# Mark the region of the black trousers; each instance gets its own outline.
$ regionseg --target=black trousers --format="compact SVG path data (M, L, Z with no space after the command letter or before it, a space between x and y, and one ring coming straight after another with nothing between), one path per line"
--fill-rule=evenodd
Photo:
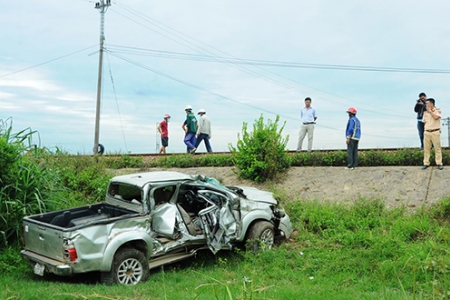
M350 141L348 145L347 146L347 167L357 167L358 165L358 148L359 140L356 140L350 139Z

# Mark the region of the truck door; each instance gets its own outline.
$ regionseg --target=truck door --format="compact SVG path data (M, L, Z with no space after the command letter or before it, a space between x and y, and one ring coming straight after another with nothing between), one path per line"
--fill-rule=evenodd
M231 242L234 241L237 228L237 224L228 199L225 195L214 191L206 190L198 190L198 196L201 197L208 202L209 206L199 212L199 216L202 223L209 248L213 253L217 253L221 249L226 248L231 249Z
M176 229L176 224L177 208L175 204L171 202L171 198L172 199L176 191L176 185L169 185L155 188L150 191L150 196L153 200L154 205L151 205L151 218L152 230L162 236L173 239L176 234L175 227Z

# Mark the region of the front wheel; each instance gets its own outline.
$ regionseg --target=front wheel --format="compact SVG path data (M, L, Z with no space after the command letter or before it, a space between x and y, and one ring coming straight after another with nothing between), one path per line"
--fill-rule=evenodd
M274 230L274 226L272 223L265 221L258 221L252 225L247 234L247 239L246 246L247 250L253 251L255 253L261 250L264 251L270 250L274 244L275 237Z
M106 284L112 284L135 285L140 282L144 282L148 279L150 271L149 270L148 263L143 253L135 249L128 248L124 248L119 250L114 257L110 272L105 272L101 274L101 281Z

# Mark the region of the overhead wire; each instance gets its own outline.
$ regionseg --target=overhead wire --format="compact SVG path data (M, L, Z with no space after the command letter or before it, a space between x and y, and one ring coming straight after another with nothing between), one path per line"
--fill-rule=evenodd
M111 81L115 99L115 101L119 117L119 121L121 129L124 142L126 151L128 154L128 149L125 135L122 119L118 102L116 90L112 73L112 70L109 58L108 51L105 51L107 55L108 64L110 76Z
M229 54L212 46L206 44L177 30L165 25L158 21L122 4L115 2L115 3L136 16L156 26L162 30L177 37L178 38L190 44L188 45L172 38L142 24L118 12L117 13L126 18L164 37L195 51L200 52L214 53L204 47L196 45L184 37L186 37L214 50L229 56ZM295 86L295 87L258 73L247 68L241 67L235 64L229 63L227 64L244 72L263 79L296 92L307 93L309 92ZM299 82L261 67L257 66L260 69L264 71L285 79L298 85L303 85L318 91L325 92L314 87L308 86ZM406 117L402 114L396 116L393 111L391 111L386 114L400 117ZM339 104L342 104L329 98L324 98L328 101ZM360 111L366 111L372 113L377 113L370 110L367 110L360 108ZM191 44L195 47L201 49L201 51L190 46ZM337 96L340 98L350 100L343 97ZM353 101L358 103L360 101ZM168 27L171 31L167 30ZM176 34L172 33L176 31Z
M147 66L143 64L122 56L115 53L110 53L110 55L114 56L122 60L141 68L149 71L153 73L167 78L177 82L193 88L210 94L222 99L226 100L255 109L261 111L274 115L279 115L287 119L296 120L296 119L290 116L275 113L272 111L253 105L246 103L241 102L234 99L230 97L217 93L205 88L167 74L156 69ZM398 140L398 137L390 136L384 136L375 135L368 133L366 133L367 136L378 137L383 138L394 139ZM319 126L332 130L337 131L341 131L341 130L333 127L320 124Z
M162 33L136 21L113 9L111 10L123 17L160 35L166 38L186 47L192 50L199 52L203 51L204 52L212 53L212 52L202 47L195 45L193 46L202 49L201 51L189 45L187 44L194 44L184 38L178 36L178 38L189 43L186 44L163 34ZM306 91L293 87L269 77L263 75L244 67L236 65L230 64L229 65L240 70L245 73L261 78L265 80L295 91L305 93ZM167 30L163 29L164 31L168 32Z
M185 60L227 63L242 65L252 65L276 67L289 68L301 68L324 69L329 69L355 71L386 72L420 73L441 74L450 74L450 70L442 69L428 69L406 68L382 67L343 65L317 64L281 61L246 59L234 57L225 57L205 55L176 52L160 50L133 47L117 45L109 45L110 51L138 55L145 55L150 56ZM114 49L115 46L119 49Z
M175 36L188 43L209 53L213 53L203 47L196 45L185 38L186 37L200 44L231 57L231 58L238 59L225 52L210 45L204 43L173 28L169 26L165 25L158 21L122 4L114 2L120 7L143 20L152 24L164 31ZM378 109L385 109L372 103L368 104L360 101L354 100L331 93L302 83L282 75L263 68L259 66L253 65L264 71L285 79L298 85L302 85L320 92L340 98L345 100L352 101L352 103L358 103L367 106L371 106ZM305 91L291 86L266 76L254 72L246 68L243 70L238 66L230 62L230 65L240 69L245 72L264 79L273 83L280 85L297 92L308 93ZM145 27L162 36L185 46L198 52L201 52L192 48L192 47L178 41L142 24L118 12L118 14L140 25ZM408 118L401 112L397 113L392 110L386 113L390 115L402 118ZM330 98L322 97L324 100L339 104L343 104ZM368 109L360 108L358 110L373 113L379 112ZM330 67L338 65L327 65ZM167 30L168 27L171 31Z
M82 52L86 50L94 47L98 47L97 45L93 45L71 53L57 57L53 59L49 60L30 66L17 70L13 72L8 73L1 75L0 74L0 78L13 75L27 70L41 66L55 61L61 59L65 58L78 53Z

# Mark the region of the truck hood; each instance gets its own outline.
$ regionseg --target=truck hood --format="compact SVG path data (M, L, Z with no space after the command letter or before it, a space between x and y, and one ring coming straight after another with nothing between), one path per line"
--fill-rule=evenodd
M250 200L254 201L267 203L276 205L278 203L276 199L274 199L273 194L273 193L265 191L263 191L253 187L242 186L238 186L238 188L242 189L244 195L246 195L247 199Z

